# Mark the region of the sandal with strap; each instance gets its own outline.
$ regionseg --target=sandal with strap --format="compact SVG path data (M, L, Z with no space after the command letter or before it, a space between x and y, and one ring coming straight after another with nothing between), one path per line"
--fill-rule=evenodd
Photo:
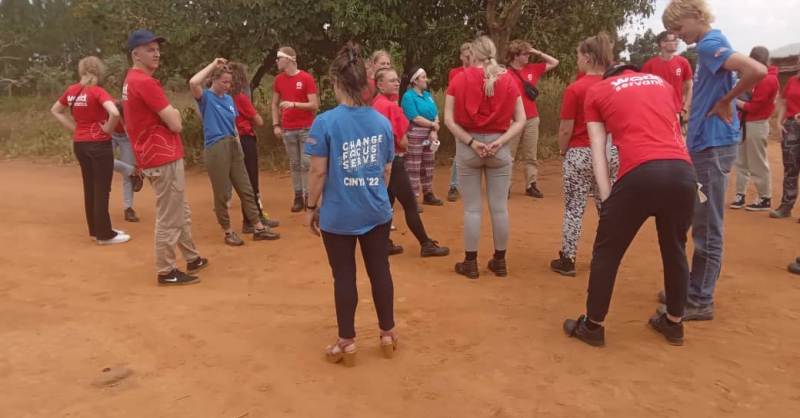
M339 338L335 344L326 348L325 352L327 361L334 364L344 361L344 365L348 367L355 367L357 351L355 346L354 339L343 339Z
M383 354L385 358L389 359L393 359L394 352L398 347L398 338L393 331L381 331L380 334L381 349Z

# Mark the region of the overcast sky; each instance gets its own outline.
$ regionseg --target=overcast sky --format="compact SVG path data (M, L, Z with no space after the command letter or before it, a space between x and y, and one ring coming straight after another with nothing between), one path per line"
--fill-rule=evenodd
M748 55L751 48L758 45L766 46L770 51L792 43L800 42L800 0L706 0L717 20L711 25L715 28L721 29L731 43L734 49ZM664 30L661 17L669 0L656 0L656 10L654 15L642 22L643 28L635 28L635 32L642 32L648 28L652 29L656 34ZM634 36L630 36L631 42Z

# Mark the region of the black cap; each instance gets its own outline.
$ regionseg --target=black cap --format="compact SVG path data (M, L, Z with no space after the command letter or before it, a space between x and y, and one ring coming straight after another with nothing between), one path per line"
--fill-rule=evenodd
M151 31L140 29L131 33L128 37L127 44L128 42L129 51L131 51L137 47L143 45L147 44L151 42L157 42L162 43L167 40L163 37L154 35Z

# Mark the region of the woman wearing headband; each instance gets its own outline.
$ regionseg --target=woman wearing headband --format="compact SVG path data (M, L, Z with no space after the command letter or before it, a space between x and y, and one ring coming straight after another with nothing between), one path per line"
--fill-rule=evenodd
M237 131L235 121L238 114L233 99L228 95L233 77L232 72L225 59L217 58L190 79L189 84L203 119L204 147L204 159L214 194L214 208L218 222L225 232L225 243L232 246L242 246L244 242L231 226L227 204L228 188L231 183L247 213L247 222L254 227L253 236L254 241L279 239L279 234L272 232L261 221L261 214L257 206L244 162L244 156ZM202 86L209 77L211 81L210 88L204 90Z
M400 82L396 71L391 68L378 70L375 76L375 80L378 94L372 102L372 107L388 119L392 125L395 147L395 155L388 187L390 199L397 198L403 207L407 225L417 239L421 246L421 257L444 256L449 255L449 249L445 247L439 247L437 242L428 237L417 209L418 205L412 187L412 183L406 171L407 161L406 149L409 148L409 140L406 133L409 126L409 122L401 108L390 100L390 97L398 94ZM397 253L402 252L402 247L395 246L390 239L389 244L390 253Z
M386 118L367 105L362 95L367 86L366 67L358 57L358 48L349 44L338 53L331 66L330 76L339 105L317 117L313 124L305 150L311 157L307 220L310 231L317 236L322 236L334 280L335 309L338 326L338 341L326 349L326 359L334 364L343 361L348 366L354 366L357 352L355 344L355 313L359 298L356 283L356 243L358 242L372 289L372 296L379 323L381 348L385 357L392 358L396 347L397 338L393 332L394 326L393 300L394 292L386 244L389 238L392 215L387 189L394 157L394 145L392 127ZM317 205L323 196L321 208Z
M488 265L489 270L502 277L507 275L506 252L509 238L508 199L512 162L508 142L520 132L525 123L525 112L518 87L503 67L497 64L496 57L497 49L490 38L483 36L472 42L471 49L474 65L457 75L448 88L445 105L445 123L456 140L456 157L459 179L464 206L464 219L465 261L455 264L455 271L472 279L479 278L477 255L480 233L482 206L482 176L486 176L486 191L492 224L495 253Z
M412 87L403 95L402 108L406 117L411 123L407 132L408 142L408 151L405 163L415 197L418 197L421 185L423 196L423 204L438 206L443 205L443 201L435 196L432 190L435 159L435 149L431 146L438 147L438 131L440 127L437 107L430 93L426 90L428 83L427 75L424 69L415 66L404 78L408 80L406 87Z

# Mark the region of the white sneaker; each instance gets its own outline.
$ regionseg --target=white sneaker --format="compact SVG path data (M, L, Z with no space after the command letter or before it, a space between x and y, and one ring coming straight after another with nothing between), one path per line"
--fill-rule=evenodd
M119 235L122 234L124 235L125 233L124 231L120 230L111 229ZM91 237L92 240L97 242L98 241L96 237L94 236Z
M110 245L128 242L131 238L131 236L123 233L118 233L116 237L106 240L98 240L97 242L101 245Z

